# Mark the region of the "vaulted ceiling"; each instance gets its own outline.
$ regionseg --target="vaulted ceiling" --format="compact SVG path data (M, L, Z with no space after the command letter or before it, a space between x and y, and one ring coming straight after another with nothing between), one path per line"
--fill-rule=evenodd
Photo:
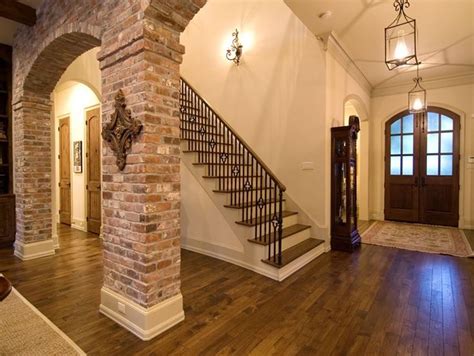
M2 17L0 17L0 43L11 45L13 40L13 36L16 30L22 24L13 20ZM43 0L19 0L18 2L28 6L34 9L38 8L42 1ZM2 6L13 6L10 4L14 3L14 0L8 0L4 1L0 1L0 11ZM26 14L21 14L21 11L18 15L22 16L24 19Z
M374 89L381 89L411 82L414 75L412 67L389 71L384 64L384 29L396 16L393 6L393 0L283 0L315 35L321 35L331 31L335 33L349 55ZM418 40L419 59L422 63L420 70L425 81L470 75L474 75L474 0L410 0L411 6L406 12L417 20L419 41ZM20 23L0 17L0 43L12 44L13 35ZM19 0L19 2L36 9L43 0ZM318 16L329 11L331 15L325 18Z
M392 0L284 0L293 11L314 34L318 35L333 31L346 51L366 78L374 88L386 88L410 82L415 75L413 67L390 71L384 65L384 28L388 26L396 16ZM406 11L409 16L417 19L418 33L418 47L421 75L425 81L474 74L474 0L410 0L411 5ZM325 18L318 17L329 10L331 15Z

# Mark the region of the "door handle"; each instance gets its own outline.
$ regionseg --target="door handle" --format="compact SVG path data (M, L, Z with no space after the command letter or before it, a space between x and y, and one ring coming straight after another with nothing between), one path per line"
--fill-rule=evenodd
M426 186L426 184L425 177L422 177L421 181L421 185L422 187Z
M415 181L413 185L416 187L420 184L419 183L418 177L415 177Z

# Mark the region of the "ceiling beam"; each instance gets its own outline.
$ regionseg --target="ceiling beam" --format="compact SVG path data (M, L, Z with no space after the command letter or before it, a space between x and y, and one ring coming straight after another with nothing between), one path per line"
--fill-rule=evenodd
M0 17L1 17L26 25L31 26L35 25L36 21L36 10L31 7L13 0L0 0Z

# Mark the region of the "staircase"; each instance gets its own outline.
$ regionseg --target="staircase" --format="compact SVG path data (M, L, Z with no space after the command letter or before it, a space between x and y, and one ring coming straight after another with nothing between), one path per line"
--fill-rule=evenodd
M273 278L282 280L324 252L324 241L311 237L311 226L298 223L298 211L286 210L285 194L286 188L251 148L197 93L185 80L181 79L180 103L181 123L181 135L183 154L194 155L192 166L196 169L201 169L202 179L214 181L213 194L227 196L225 208L238 212L238 218L234 223L246 228L242 231L249 244L253 244L257 255L262 254L259 263L267 266L263 268L259 267L254 270L277 269L277 273L267 273Z

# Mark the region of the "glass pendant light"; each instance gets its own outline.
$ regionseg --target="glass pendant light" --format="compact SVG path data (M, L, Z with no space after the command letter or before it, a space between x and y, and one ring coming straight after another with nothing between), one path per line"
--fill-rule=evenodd
M392 70L400 66L409 65L416 65L418 62L416 50L416 39L417 33L416 24L416 20L405 14L405 9L410 7L409 0L395 0L393 5L398 14L394 21L385 29L385 62L389 70Z
M426 91L421 85L422 78L419 75L419 68L417 64L417 76L418 77L414 78L415 86L409 91L408 96L408 104L410 113L419 113L427 111Z

